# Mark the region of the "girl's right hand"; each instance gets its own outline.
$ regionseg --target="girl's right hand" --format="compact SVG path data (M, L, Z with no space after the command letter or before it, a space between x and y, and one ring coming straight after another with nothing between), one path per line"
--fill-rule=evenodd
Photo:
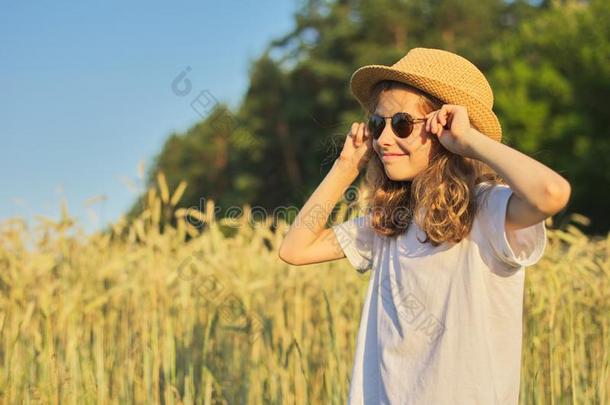
M338 158L339 161L346 163L355 169L359 172L364 168L370 159L373 151L372 138L370 135L366 124L361 122L353 122L350 130L347 135L343 148Z

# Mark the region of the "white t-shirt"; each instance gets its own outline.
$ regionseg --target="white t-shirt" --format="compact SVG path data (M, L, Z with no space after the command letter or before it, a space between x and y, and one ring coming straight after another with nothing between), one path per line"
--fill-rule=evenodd
M507 185L490 186L487 182L476 185L475 192L480 203L470 234L458 243L444 243L436 247L428 243L422 244L426 234L413 222L406 233L393 238L379 236L371 228L368 213L332 227L349 262L361 273L372 270L361 317L349 393L349 405L390 404L394 405L479 404L518 404L521 358L524 267L537 263L545 251L547 237L544 220L531 226L506 233L504 229L506 208L513 190Z

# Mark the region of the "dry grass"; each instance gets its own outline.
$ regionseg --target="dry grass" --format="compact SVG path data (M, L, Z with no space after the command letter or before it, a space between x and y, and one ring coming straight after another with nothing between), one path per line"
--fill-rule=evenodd
M37 229L29 230L19 218L2 223L0 238L0 400L4 403L54 403L77 404L95 403L236 404L344 404L346 400L358 326L368 275L361 276L344 260L303 267L288 266L277 258L277 249L288 226L282 221L273 232L269 222L252 225L247 210L237 226L212 220L213 204L209 201L206 212L197 217L207 223L202 229L192 225L194 212L174 209L184 189L184 183L171 195L161 174L158 190L149 190L147 208L133 224L116 223L111 234L83 236L65 210L59 222L42 218ZM610 399L610 238L593 242L571 225L566 230L550 230L546 256L528 271L526 290L521 403L608 403ZM176 227L168 224L170 216L178 219ZM226 237L228 227L237 231ZM338 218L346 213L342 205Z

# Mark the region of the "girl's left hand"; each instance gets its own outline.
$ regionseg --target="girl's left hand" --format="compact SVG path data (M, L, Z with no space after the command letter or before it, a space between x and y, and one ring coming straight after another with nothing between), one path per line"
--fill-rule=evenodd
M452 152L463 156L470 157L471 153L471 146L476 133L471 126L466 107L460 105L444 104L441 108L426 115L426 131L436 135L441 144L447 149Z

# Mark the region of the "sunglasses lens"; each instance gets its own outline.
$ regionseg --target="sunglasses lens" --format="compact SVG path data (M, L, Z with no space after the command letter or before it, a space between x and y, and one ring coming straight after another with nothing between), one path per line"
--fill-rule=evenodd
M412 123L409 116L404 113L396 113L392 118L392 127L396 135L401 138L407 138L411 133L413 129Z
M381 117L378 115L374 114L369 118L368 125L369 132L371 133L374 139L378 139L380 136L385 126L385 120Z

